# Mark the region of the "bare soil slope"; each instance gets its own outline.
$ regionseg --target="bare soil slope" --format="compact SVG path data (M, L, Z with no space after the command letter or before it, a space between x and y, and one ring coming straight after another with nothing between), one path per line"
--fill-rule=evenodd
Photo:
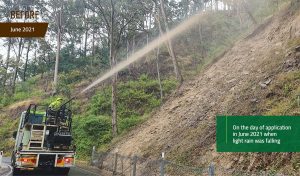
M277 73L282 72L286 59L285 55L291 50L289 44L290 41L300 37L300 24L299 22L300 16L298 11L287 8L274 17L270 18L245 39L239 42L219 60L201 73L194 80L184 83L178 91L147 121L124 137L115 147L121 154L128 155L135 154L153 159L157 159L162 151L166 151L166 158L191 165L206 165L212 161L223 168L229 169L235 166L239 169L248 170L259 170L261 166L266 169L276 162L280 165L279 167L283 169L289 165L286 161L283 166L280 162L291 159L292 154L253 154L228 153L224 154L216 152L215 139L215 118L217 114L233 114L246 115L263 114L262 110L256 107L258 102L263 99L267 91L268 86L272 83L272 79ZM280 161L271 159L273 157L279 157Z

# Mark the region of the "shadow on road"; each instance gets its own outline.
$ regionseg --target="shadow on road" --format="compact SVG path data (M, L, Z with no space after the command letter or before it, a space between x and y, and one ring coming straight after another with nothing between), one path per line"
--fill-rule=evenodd
M23 170L15 172L14 176L63 176L67 175L67 173L64 169L63 171L59 170L60 171L52 169L48 168L50 169L39 170L29 171L25 171Z

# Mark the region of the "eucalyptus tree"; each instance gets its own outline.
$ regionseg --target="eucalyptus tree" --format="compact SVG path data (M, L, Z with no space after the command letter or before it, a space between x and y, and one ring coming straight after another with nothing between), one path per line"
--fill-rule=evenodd
M85 34L86 28L88 23L88 19L85 18L85 17L87 13L85 7L85 3L81 0L78 0L74 1L67 1L64 6L64 31L65 35L66 45L70 50L70 55L73 60L78 57L83 55L82 52L82 47L81 49L83 39L82 39ZM84 37L87 39L87 36Z
M10 38L9 37L7 46L8 46L7 53L6 62L6 71L7 69L8 71L8 67L11 57L11 50L13 50L16 57L16 59L13 65L13 75L11 83L12 86L11 91L13 94L15 91L15 85L19 78L23 78L25 81L25 77L27 66L27 65L29 58L30 46L32 42L33 41L31 39L19 38L12 39ZM39 2L34 1L22 0L11 0L13 1L4 0L3 3L7 12L4 14L9 14L9 13L8 9L21 10L30 10L32 6L36 8L36 9L40 9L44 6L43 1L37 1ZM22 58L23 50L25 46L25 43L28 43L25 66L25 72L23 72L23 76L21 76L22 73L20 67L21 69L22 63ZM7 71L6 72L3 85L5 85L7 78ZM10 20L8 15L6 21L9 22ZM28 19L24 19L24 22L28 21Z
M0 81L1 83L4 82L4 77L6 74L5 63L3 59L3 57L4 56L0 55ZM0 94L3 94L4 92L4 88L2 84L1 85Z
M123 1L115 0L88 0L87 6L90 10L97 14L101 21L103 25L99 27L99 32L104 33L108 42L109 46L109 54L111 69L116 65L117 59L116 57L123 43L125 38L123 33L127 32L126 29L129 24L136 24L136 20L142 12L140 5L139 0L121 0ZM117 121L117 73L113 76L112 81L112 132L113 136L116 136L118 132Z
M65 26L67 18L66 19L68 11L64 10L64 9L68 7L68 2L70 1L60 0L53 0L49 1L46 1L46 5L45 8L47 12L44 16L45 16L45 19L49 22L48 33L48 37L52 38L56 38L56 42L55 40L47 39L52 44L56 43L56 48L55 61L54 72L52 88L52 93L53 95L57 93L58 83L58 78L59 66L61 54L60 55L62 45L64 41L66 38L66 32Z
M53 88L53 93L54 95L57 91L58 79L58 72L59 60L61 45L61 37L63 28L62 25L62 16L63 4L61 1L59 9L60 8L56 13L55 16L56 23L55 23L57 27L57 47L56 54L55 69L54 73ZM55 10L56 12L56 9Z
M2 63L3 65L3 69L5 70L2 70L3 75L2 82L2 87L4 91L6 84L8 75L9 65L11 61L11 49L13 44L13 40L12 38L8 38L4 40L6 45L7 45L7 50L6 61ZM12 9L15 5L16 2L11 0L3 0L1 5L0 5L1 19L3 19L7 22L10 22L9 13L9 9Z
M28 39L27 44L26 58L25 61L23 75L23 81L26 81L26 75L29 59L29 53L31 49L32 43L33 42L32 39Z
M161 36L163 33L163 29L161 24L161 20L163 22L165 31L167 34L169 31L169 23L166 11L165 3L164 0L159 0L159 2L158 2L155 0L153 0L157 10L156 19L158 23L159 29ZM176 55L173 48L173 43L171 39L168 39L167 43L167 47L172 60L174 71L176 78L180 85L183 83L183 79L180 68L179 67Z

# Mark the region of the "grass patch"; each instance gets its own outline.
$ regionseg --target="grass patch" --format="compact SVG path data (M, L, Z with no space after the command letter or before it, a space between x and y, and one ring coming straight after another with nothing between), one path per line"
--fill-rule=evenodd
M269 91L269 95L273 95L265 101L263 106L266 110L265 115L295 115L299 114L299 110L298 104L300 104L298 96L300 95L300 71L292 71L287 73L283 73L279 74L273 84L270 87Z

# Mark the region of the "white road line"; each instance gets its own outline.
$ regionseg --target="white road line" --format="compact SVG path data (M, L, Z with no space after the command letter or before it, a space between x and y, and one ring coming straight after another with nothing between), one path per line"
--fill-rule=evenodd
M10 172L3 176L10 176L12 174L12 170L13 170L11 166L8 164L3 163L3 165L7 165L10 169Z

